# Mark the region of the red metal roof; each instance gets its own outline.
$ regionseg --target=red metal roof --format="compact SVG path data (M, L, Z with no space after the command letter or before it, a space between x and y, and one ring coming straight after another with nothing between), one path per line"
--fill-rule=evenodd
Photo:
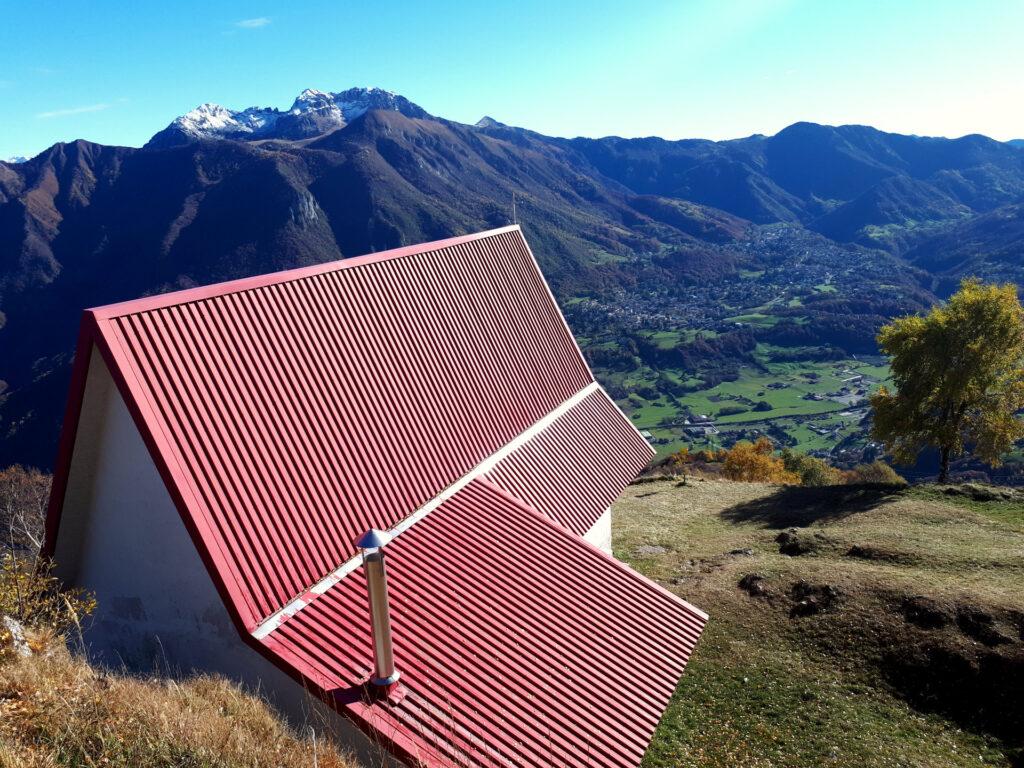
M88 366L94 346L103 356L199 551L245 640L312 688L335 693L366 679L370 633L354 541L370 527L395 530L396 647L409 664L408 697L395 705L348 703L344 709L366 728L391 723L379 736L404 755L434 750L466 752L472 764L488 764L493 738L512 764L542 764L535 713L581 719L545 725L566 765L636 765L701 629L703 615L579 539L649 459L652 451L594 381L517 226L334 263L139 300L85 313L48 520L47 553L55 546ZM468 546L464 575L451 576L451 547ZM430 623L455 606L467 617L442 628ZM459 694L461 702L449 716L445 698ZM557 688L567 678L580 693ZM600 759L578 762L591 748Z
M179 485L240 601L246 624L251 628L357 552L353 543L367 528L390 528L593 380L518 231L505 231L483 238L366 263L338 262L333 270L296 275L248 291L230 289L195 300L144 302L106 308L97 313L100 333L126 375L135 400L145 407L164 440L163 454L179 473Z
M395 654L402 677L399 699L368 704L357 695L372 666L372 648L366 629L368 606L361 568L282 625L264 642L274 654L344 702L351 715L384 732L402 731L413 739L417 753L427 764L491 766L637 766L704 626L706 615L617 562L488 481L478 478L387 547Z
M585 534L628 484L651 459L650 446L623 416L602 390L590 394L538 435L497 464L486 476L491 481L579 535Z

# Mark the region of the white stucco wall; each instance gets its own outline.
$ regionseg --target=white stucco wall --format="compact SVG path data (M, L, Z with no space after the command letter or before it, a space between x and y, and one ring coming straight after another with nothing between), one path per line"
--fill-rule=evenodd
M178 677L198 672L217 672L260 692L298 731L325 733L354 751L365 766L395 765L349 722L303 690L301 686L242 641L197 552L125 404L98 352L94 349L55 555L58 575L67 583L94 590L99 607L84 631L88 652L94 661L111 667Z
M612 529L611 524L612 518L611 509L609 506L588 532L584 535L585 540L610 555L612 554Z

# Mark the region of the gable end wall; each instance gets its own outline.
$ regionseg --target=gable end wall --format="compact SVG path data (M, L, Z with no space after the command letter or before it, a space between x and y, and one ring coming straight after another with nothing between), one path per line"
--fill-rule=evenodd
M54 557L57 575L67 584L84 587L96 593L98 606L95 615L86 621L85 640L91 661L111 668L175 678L201 672L221 674L261 694L298 730L325 733L355 752L363 765L397 764L374 746L356 727L305 691L303 687L246 644L239 635L171 499L132 418L98 350L93 349Z

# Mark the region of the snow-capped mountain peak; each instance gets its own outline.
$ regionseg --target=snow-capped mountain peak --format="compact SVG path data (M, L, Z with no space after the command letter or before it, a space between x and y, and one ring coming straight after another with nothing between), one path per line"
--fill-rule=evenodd
M218 104L212 103L205 103L173 121L180 125L197 131L220 130L232 125L236 122L234 118L235 113Z
M268 130L274 123L279 115L277 110L253 107L242 111L231 110L215 103L205 103L173 121L168 130L175 129L180 133L193 138L224 138L247 134L254 135Z
M295 100L290 110L291 114L296 114L313 109L318 109L333 103L332 95L315 89L305 89Z
M21 156L13 156L3 161L10 164L19 164L23 163L28 162L28 158Z
M353 88L345 91L332 93L311 89L302 90L286 112L275 108L250 107L239 112L214 103L205 103L177 118L164 130L154 136L147 146L153 147L170 146L202 139L224 139L247 140L274 139L292 140L321 135L345 126L371 109L395 110L409 117L428 118L428 114L421 108L397 94L377 88Z

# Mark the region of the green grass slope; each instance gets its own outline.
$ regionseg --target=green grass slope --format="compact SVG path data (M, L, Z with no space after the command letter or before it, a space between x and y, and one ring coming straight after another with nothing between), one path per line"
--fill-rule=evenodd
M632 485L615 506L615 554L711 614L710 624L645 759L645 766L934 766L1021 765L1024 728L1020 706L1024 680L1024 611L1024 505L1015 493L987 502L961 500L933 490L852 487L804 488L693 480L684 488L670 480ZM782 554L779 534L803 555Z

